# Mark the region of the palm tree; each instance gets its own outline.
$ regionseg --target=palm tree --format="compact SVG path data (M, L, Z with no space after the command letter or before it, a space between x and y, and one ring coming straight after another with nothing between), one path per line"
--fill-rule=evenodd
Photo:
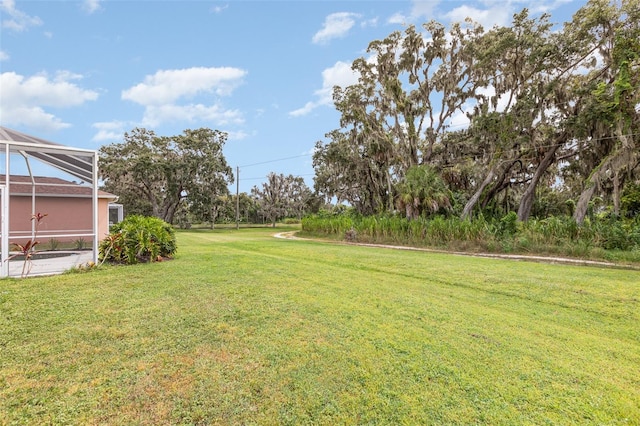
M450 192L442 179L435 169L427 165L414 166L409 168L403 181L398 186L398 195L396 199L396 204L399 209L404 209L408 220L417 218L424 212L436 213L441 209L451 209L450 196Z

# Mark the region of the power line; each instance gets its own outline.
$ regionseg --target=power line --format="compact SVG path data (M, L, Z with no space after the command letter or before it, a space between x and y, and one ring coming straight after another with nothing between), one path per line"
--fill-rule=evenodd
M238 166L244 168L259 165L265 164L282 161L298 158L302 157L306 157L312 155L311 153L306 153L308 154L305 154L289 157L271 160L257 163L250 164L242 166Z
M585 143L589 144L595 142L615 139L619 139L620 136L614 135L596 138L584 139L573 138L564 142L564 144ZM243 168L272 163L310 156L313 154L311 153L294 156L281 158L241 166L237 166ZM551 148L555 146L555 143L550 145L535 145L532 147L538 149ZM242 181L257 180L262 180L266 177L253 177L249 178L243 178ZM631 137L640 136L640 133L629 133L621 136L626 137ZM313 176L316 174L304 174L293 176L296 177ZM240 181L239 175L237 180ZM504 160L508 162L512 160Z
M263 177L253 177L243 178L242 181L255 180L263 180L267 177L265 176ZM293 175L293 177L298 177L315 176L315 173L310 173L308 174L303 174Z
M238 166L239 167L243 168L266 164L283 161L304 157L307 157L313 155L312 153L308 153L299 155L270 160L267 161ZM596 138L592 138L591 140L574 138L570 140L564 143L579 142L587 142L585 143L617 139L620 137L615 135L613 136L608 136ZM535 145L535 148L550 148L555 146L555 144L550 145ZM630 133L620 136L627 137L631 137L640 136L640 133ZM259 179L257 178L245 178L244 180L255 179ZM454 127L460 126L459 124Z

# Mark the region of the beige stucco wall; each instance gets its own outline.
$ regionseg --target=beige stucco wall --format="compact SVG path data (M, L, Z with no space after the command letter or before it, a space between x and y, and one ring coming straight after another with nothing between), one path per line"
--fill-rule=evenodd
M53 235L64 234L92 234L92 202L91 198L71 197L36 197L35 208L36 213L48 214L41 221L38 229L39 241L44 245ZM10 236L30 235L32 225L31 216L31 196L13 196L10 200ZM108 199L98 199L98 239L102 240L108 233ZM66 238L60 237L54 237L61 241L76 241L80 236ZM92 242L92 237L82 236L88 245ZM10 243L20 241L12 239Z

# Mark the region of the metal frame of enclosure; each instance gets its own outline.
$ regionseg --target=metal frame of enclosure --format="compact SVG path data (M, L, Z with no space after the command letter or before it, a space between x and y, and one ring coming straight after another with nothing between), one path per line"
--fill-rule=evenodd
M12 234L9 224L10 194L11 157L22 157L32 181L32 215L35 215L36 183L32 172L30 160L33 159L73 176L92 188L92 233L61 233L48 236L52 238L77 237L91 237L93 242L93 261L97 264L98 249L98 153L94 150L73 148L65 146L0 126L0 152L4 153L5 159L4 170L5 174L4 181L0 186L1 212L1 223L0 232L1 238L0 252L1 262L0 277L9 277L9 269L10 243L12 239L24 238L24 234L19 236ZM32 237L35 232L35 224L32 220Z

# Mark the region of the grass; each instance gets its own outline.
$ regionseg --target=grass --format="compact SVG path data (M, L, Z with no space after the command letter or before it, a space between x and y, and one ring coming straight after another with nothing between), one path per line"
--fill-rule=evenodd
M531 263L271 238L272 228L179 231L179 253L173 261L123 267L105 267L89 273L0 281L0 424L330 424L563 424L640 424L640 275L639 271Z

